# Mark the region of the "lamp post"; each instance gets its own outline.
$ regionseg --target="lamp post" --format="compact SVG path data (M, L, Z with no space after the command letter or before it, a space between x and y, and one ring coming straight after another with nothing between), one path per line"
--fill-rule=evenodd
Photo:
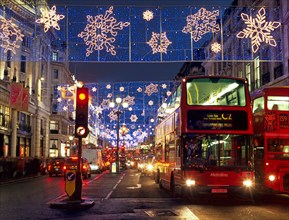
M116 155L116 173L120 173L119 155L119 141L120 123L120 115L124 112L120 110L120 106L122 106L124 109L128 107L128 103L126 102L122 102L122 99L118 97L118 98L115 99L117 106L114 102L110 102L109 106L112 108L114 108L116 106L116 110L115 113L117 116L117 138Z

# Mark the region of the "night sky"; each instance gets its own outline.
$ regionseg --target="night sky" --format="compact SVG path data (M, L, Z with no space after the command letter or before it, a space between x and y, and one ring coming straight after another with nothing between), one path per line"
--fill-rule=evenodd
M70 70L75 75L77 80L82 81L87 83L92 82L111 82L134 81L156 81L173 80L182 67L183 62L164 63L157 63L159 62L151 63L109 63L77 62L75 63L70 63ZM217 0L196 0L192 1L180 0L124 0L97 0L99 1L91 0L48 0L49 5L80 5L107 5L150 6L184 5L200 7L210 6L214 5L219 6L228 6L231 1Z

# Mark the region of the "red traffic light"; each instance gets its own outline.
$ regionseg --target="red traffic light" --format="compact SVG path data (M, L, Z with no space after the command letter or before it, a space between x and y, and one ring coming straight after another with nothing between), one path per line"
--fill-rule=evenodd
M89 132L88 127L88 112L89 114L88 107L89 93L88 88L82 87L83 88L78 88L76 94L76 105L75 124L75 136L81 138L86 138Z

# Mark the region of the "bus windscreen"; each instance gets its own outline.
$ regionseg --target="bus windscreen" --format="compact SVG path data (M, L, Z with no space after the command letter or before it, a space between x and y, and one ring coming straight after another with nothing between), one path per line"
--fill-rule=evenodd
M225 78L193 78L195 79L188 80L186 84L187 96L187 105L200 105L221 106L246 106L246 101L245 86L243 81L233 79Z

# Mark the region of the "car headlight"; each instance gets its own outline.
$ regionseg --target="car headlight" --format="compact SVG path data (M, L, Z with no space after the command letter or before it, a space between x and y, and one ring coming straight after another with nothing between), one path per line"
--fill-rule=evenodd
M187 179L186 182L186 184L188 187L193 186L196 184L196 181L191 179Z
M153 165L149 164L147 166L147 170L150 171L154 170L153 169Z
M253 184L252 180L248 179L243 181L243 185L247 187L251 187Z

